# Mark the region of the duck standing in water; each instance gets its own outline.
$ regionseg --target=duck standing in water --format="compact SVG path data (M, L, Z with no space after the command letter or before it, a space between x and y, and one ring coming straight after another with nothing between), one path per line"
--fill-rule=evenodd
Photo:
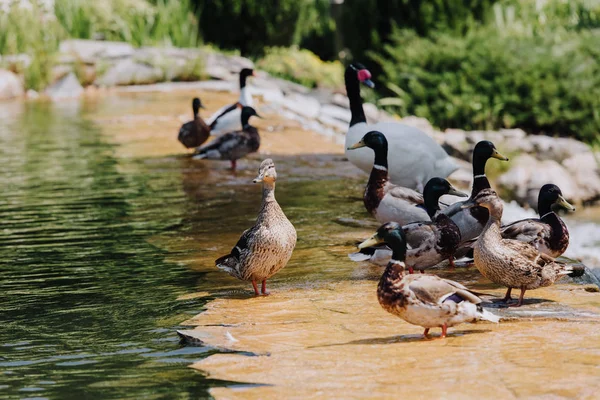
M508 287L504 300L507 304L511 299L511 289L516 288L521 290L518 302L509 306L522 306L525 291L549 286L565 275L578 276L583 274L582 267L568 265L557 261L553 258L539 251L534 245L516 240L502 238L501 223L503 205L501 200L492 189L483 189L470 203L462 207L469 207L478 206L486 208L489 212L490 217L482 233L477 240L474 246L474 262L477 269L487 278L493 282Z
M270 159L266 159L261 163L258 176L254 179L254 183L263 182L262 204L255 225L244 232L231 253L216 260L216 266L220 269L241 280L252 282L256 297L260 295L256 282L262 282L261 293L267 296L266 281L285 266L289 260L295 247L297 237L295 228L287 218L275 198L275 184L277 177L274 162Z
M489 213L484 207L478 207L464 208L463 205L471 200L465 200L466 201L454 203L441 212L450 217L457 225L461 232L462 241L465 242L475 238L481 233L488 220ZM492 158L508 162L508 158L500 154L493 143L489 141L480 141L476 145L473 151L473 184L470 199L473 199L482 190L491 188L491 186L485 172L485 167L488 160Z
M419 129L397 122L382 122L372 125L367 124L360 92L360 83L372 88L374 84L371 80L371 73L362 65L354 62L345 69L345 83L350 105L351 119L345 139L346 155L349 161L356 166L366 172L371 171L373 164L371 155L366 150L348 151L351 145L357 142L370 131L379 131L386 137L390 150L394 157L390 159L389 175L391 181L395 184L422 192L427 181L435 176L445 178L458 169L458 166L435 140Z
M554 258L558 257L564 253L568 247L569 243L569 233L566 225L556 213L552 211L552 206L555 205L569 211L575 211L575 209L563 196L559 187L552 184L546 184L540 190L538 198L538 212L541 218L537 219L533 218L516 221L502 227L502 237L506 239L513 239L528 243L534 246L538 251Z
M199 109L204 107L199 98L194 98L192 102L192 106L194 119L182 125L179 131L178 140L187 148L192 148L200 146L207 140L210 135L211 129L199 115Z
M369 179L363 197L365 208L378 222L383 223L393 221L403 225L413 222L431 220L423 205L424 201L422 195L414 190L392 184L389 180L388 171L388 141L382 133L377 131L370 131L364 135L360 141L350 146L347 150L353 150L368 147L374 151L375 155Z
M232 171L236 170L236 161L250 153L258 151L260 144L260 138L258 129L248 123L251 116L255 116L261 118L252 107L243 107L241 114L241 121L243 129L240 131L234 131L218 137L209 143L197 149L192 159L230 160Z
M428 337L429 330L439 326L442 330L441 339L447 336L447 328L465 322L476 322L480 320L486 320L497 324L499 317L483 309L481 305L482 300L459 283L432 275L426 274L404 275L404 261L406 256L407 246L405 234L400 226L394 223L389 223L381 226L374 236L379 241L385 242L393 250L392 258L388 264L378 284L377 295L379 302L383 309L397 316L411 324L424 327L424 337ZM361 247L370 245L370 240L359 245Z
M468 195L457 190L444 178L433 178L425 185L424 194L425 208L432 221L414 222L401 227L409 247L406 258L406 265L411 275L414 269L422 270L435 266L445 259L449 259L453 267L453 254L461 242L460 230L453 221L446 215L439 213L439 198L443 195L453 195L463 197L468 197ZM363 243L363 247L359 252L349 255L352 260L357 261L369 260L381 265L383 260L387 263L391 257L392 250L388 248L364 247L368 245L373 246L382 243L376 235Z
M224 106L218 110L207 120L207 124L210 126L212 133L218 136L225 133L242 129L244 125L240 125L240 111L241 107L253 107L253 99L249 91L247 84L247 78L251 76L255 76L254 70L249 68L243 68L239 74L239 79L240 93L238 102Z

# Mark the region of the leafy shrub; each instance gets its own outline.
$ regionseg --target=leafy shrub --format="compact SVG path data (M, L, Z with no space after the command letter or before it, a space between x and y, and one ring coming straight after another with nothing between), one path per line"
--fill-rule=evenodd
M276 47L266 49L266 56L257 62L257 66L275 76L293 81L308 87L323 87L335 89L343 87L344 83L343 77L344 71L343 65L338 61L329 62L323 61L311 51L295 47L287 48Z
M382 65L384 72L382 79L395 99L382 101L402 114L414 114L428 119L442 128L455 127L470 129L487 129L519 127L531 132L574 136L589 142L596 138L600 129L600 56L600 32L592 30L568 31L540 36L508 33L490 27L476 30L461 38L436 33L429 38L418 37L414 32L395 30L393 44L385 46L385 54L371 56Z

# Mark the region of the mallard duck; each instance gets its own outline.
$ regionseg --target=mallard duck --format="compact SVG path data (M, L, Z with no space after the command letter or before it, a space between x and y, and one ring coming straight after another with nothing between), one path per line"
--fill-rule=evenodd
M253 99L246 84L247 78L251 76L255 76L253 69L245 68L239 72L239 79L240 93L238 102L224 106L218 110L207 120L207 124L210 126L212 133L218 136L225 133L242 129L244 125L240 125L240 121L241 111L239 106L245 107L243 106L253 107Z
M470 200L455 203L444 209L442 213L450 216L460 229L462 241L465 242L477 237L482 231L488 219L488 212L485 208L479 207L463 208L462 206ZM480 191L491 187L486 175L485 174L485 166L490 157L504 161L508 161L508 158L500 154L493 143L489 141L481 141L476 144L473 153L473 184L470 199L473 199Z
M575 209L563 196L559 187L552 184L546 184L540 190L538 198L538 210L540 217L539 219L531 218L513 222L502 227L502 237L505 239L513 239L528 243L534 246L540 252L555 258L563 254L566 250L569 244L569 233L567 227L558 215L552 211L552 206L556 205L570 211L575 211Z
M383 223L393 221L403 225L413 222L431 220L424 206L423 196L414 190L404 187L394 185L389 181L388 172L388 143L386 137L379 131L370 131L358 142L349 147L348 150L353 150L365 147L371 148L375 154L368 182L364 192L363 200L366 209L378 222Z
M406 259L406 264L411 275L414 269L422 270L436 265L448 258L453 266L453 254L461 241L460 232L455 223L446 215L439 213L439 197L448 194L463 197L468 197L468 195L457 190L446 180L442 178L432 178L426 185L424 191L425 208L432 221L416 222L402 226L409 248ZM350 258L357 261L369 260L380 265L386 265L391 257L392 250L387 247L363 247L360 252L351 254ZM377 238L370 238L374 246L378 243ZM367 239L363 244L368 243Z
M210 135L210 128L199 115L199 109L204 107L199 98L194 98L192 102L192 106L194 119L182 125L179 131L178 140L187 148L198 147L206 141Z
M256 282L262 282L261 293L267 296L266 281L285 266L289 260L295 247L297 237L295 228L285 215L275 198L275 184L277 177L274 162L270 159L266 159L261 163L258 176L254 179L254 183L263 182L262 204L255 225L244 232L239 240L229 254L219 258L215 262L218 268L241 280L251 281L256 295L260 295Z
M459 283L428 274L404 275L404 262L407 250L406 237L401 227L395 223L388 223L381 226L374 236L375 240L387 243L393 251L392 258L388 264L379 282L377 292L378 300L383 309L401 318L411 324L425 327L424 336L427 337L430 329L436 327L442 327L442 338L446 337L447 328L465 322L475 322L481 320L485 320L498 323L499 317L483 309L481 305L482 300ZM372 243L371 239L359 245L359 247L368 246Z
M469 203L462 207L482 206L486 208L489 212L490 217L481 234L474 245L474 263L477 269L487 278L493 282L508 287L504 300L507 304L511 299L511 288L517 288L521 290L518 303L509 305L518 307L522 305L525 292L537 288L549 286L565 275L580 276L584 270L560 262L536 249L534 245L516 240L503 238L500 224L503 210L503 203L493 189L484 189Z
M367 132L375 130L383 133L388 141L390 150L395 156L390 161L389 175L393 183L405 187L422 191L428 180L434 177L446 177L459 168L456 164L436 141L419 129L396 122L382 122L371 125L367 124L360 93L360 82L372 88L371 73L362 65L357 62L348 66L345 71L345 79L346 89L350 104L351 119L345 139L345 145L347 149L353 144L359 141ZM346 155L350 162L367 173L372 169L372 158L368 151L362 150L351 152L346 150Z
M192 159L230 160L232 170L236 170L236 161L248 154L258 151L260 144L260 137L257 128L249 124L250 117L255 116L261 118L252 107L243 107L241 116L242 130L231 132L216 138L209 143L197 149Z

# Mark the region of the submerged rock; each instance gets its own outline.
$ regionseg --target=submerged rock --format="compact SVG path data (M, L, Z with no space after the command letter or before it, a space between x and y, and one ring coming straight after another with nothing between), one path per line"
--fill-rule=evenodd
M75 98L80 96L84 93L84 89L78 80L74 73L71 72L66 75L47 88L45 92L48 96L54 100L64 99L69 98Z
M10 99L23 96L24 92L23 86L18 76L12 72L7 70L0 70L0 100Z

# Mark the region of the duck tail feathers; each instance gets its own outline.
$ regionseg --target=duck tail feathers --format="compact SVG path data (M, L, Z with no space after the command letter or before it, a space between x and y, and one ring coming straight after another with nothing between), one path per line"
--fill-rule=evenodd
M370 260L371 256L371 255L359 252L354 252L356 253L352 253L348 254L348 256L352 261L356 262L360 262Z
M566 275L567 274L571 277L580 277L584 275L585 273L585 266L581 264L576 264L578 265L572 265L570 266L570 270L566 271Z

